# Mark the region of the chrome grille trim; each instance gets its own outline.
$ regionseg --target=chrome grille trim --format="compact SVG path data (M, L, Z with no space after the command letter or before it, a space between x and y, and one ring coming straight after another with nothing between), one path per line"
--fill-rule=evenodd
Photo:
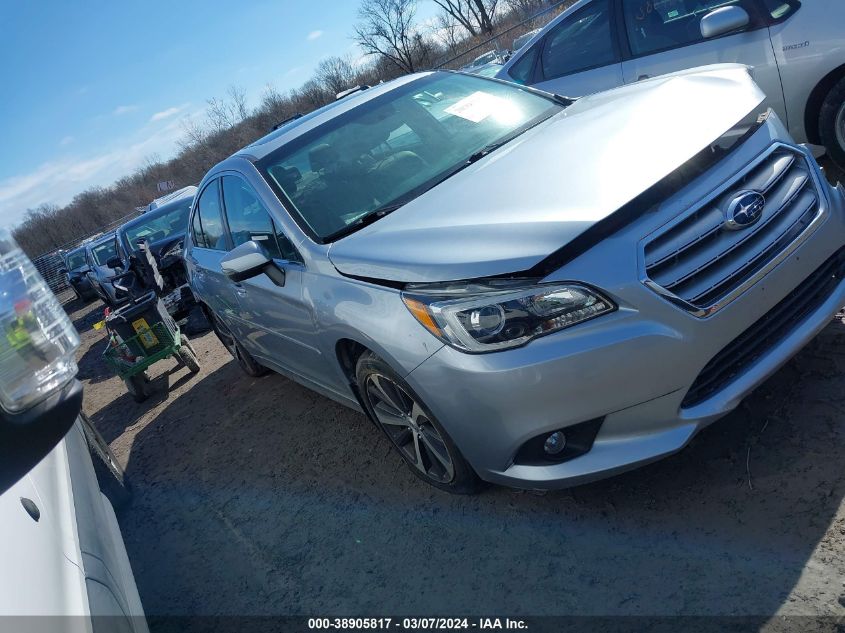
M770 146L728 181L641 241L638 250L640 278L644 285L665 299L700 318L709 316L733 301L786 259L817 230L829 214L826 192L812 158L805 149L779 142ZM762 218L748 229L727 232L723 210L729 198L748 188L762 193L766 200Z

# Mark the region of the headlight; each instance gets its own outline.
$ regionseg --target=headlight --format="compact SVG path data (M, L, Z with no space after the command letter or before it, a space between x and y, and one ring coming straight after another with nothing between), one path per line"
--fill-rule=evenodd
M0 229L0 404L8 412L15 413L29 408L72 379L77 371L75 352L79 345L79 337L65 312L34 267L5 229Z
M533 339L571 326L615 310L616 305L596 291L576 283L557 283L526 286L524 280L520 282L491 282L487 284L471 284L436 289L410 287L402 296L404 303L417 320L433 334L448 344L468 352L488 352L521 346Z

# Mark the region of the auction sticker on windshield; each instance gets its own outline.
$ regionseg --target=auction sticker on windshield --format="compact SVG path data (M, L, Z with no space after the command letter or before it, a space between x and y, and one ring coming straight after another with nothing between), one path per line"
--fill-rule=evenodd
M474 123L478 123L490 116L496 109L501 107L503 99L481 91L477 91L462 99L445 109L447 113L470 121Z

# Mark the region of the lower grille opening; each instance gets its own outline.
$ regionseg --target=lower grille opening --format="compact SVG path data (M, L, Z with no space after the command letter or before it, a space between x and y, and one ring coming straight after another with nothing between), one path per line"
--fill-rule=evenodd
M682 401L682 409L699 404L725 387L770 349L787 337L803 320L826 300L845 276L845 247L830 258L776 306L730 343L709 362L698 376Z

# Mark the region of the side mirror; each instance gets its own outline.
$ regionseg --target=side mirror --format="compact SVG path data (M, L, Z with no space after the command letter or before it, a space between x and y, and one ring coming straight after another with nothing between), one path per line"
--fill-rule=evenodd
M742 8L738 6L728 6L716 9L706 14L700 21L700 29L702 37L706 39L715 37L741 29L749 25L750 18L747 12Z
M122 259L118 256L113 256L107 260L106 264L109 268L114 269L123 268L123 263Z
M93 271L92 270L89 266L84 266L78 270L79 275L84 275L89 273Z
M254 240L250 240L238 246L227 254L220 263L224 275L234 282L238 283L265 273L278 286L285 286L285 272L277 266L262 245Z

